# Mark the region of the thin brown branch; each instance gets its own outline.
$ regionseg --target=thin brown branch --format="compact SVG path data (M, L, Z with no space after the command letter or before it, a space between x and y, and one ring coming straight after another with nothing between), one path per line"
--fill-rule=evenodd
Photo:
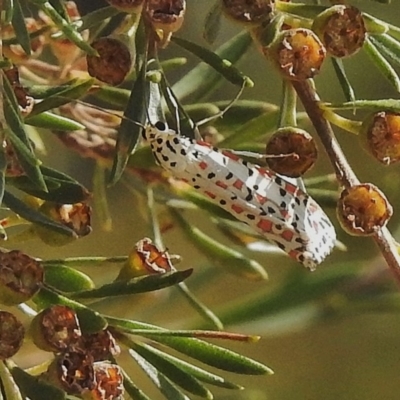
M335 171L339 184L344 187L350 187L359 183L358 179L348 162L336 138L329 122L323 118L323 114L318 104L320 100L312 84L308 81L294 81L293 85L302 103L322 142ZM398 282L400 284L400 257L396 247L395 242L389 230L385 227L377 232L373 237L388 265Z

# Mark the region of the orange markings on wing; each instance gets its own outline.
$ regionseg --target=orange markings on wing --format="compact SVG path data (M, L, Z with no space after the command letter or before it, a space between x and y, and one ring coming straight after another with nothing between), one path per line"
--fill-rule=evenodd
M298 260L298 258L299 254L300 254L298 250L294 250L294 249L289 252L288 253L289 256L293 259Z
M293 231L289 230L284 230L280 235L282 238L288 242L291 242L294 236L294 235Z
M217 196L213 193L209 191L205 191L204 193L212 199L215 199L216 197Z
M272 222L266 219L260 219L260 220L257 225L257 227L261 229L264 232L271 232L273 224Z
M239 190L241 190L243 186L244 182L238 179L233 183L233 187L234 187Z
M296 192L300 189L298 187L290 183L286 183L285 185L285 189L288 193L293 194L298 193Z
M265 203L268 201L268 198L257 193L254 194L256 195L254 195L259 204L263 205Z
M210 148L214 147L211 144L204 141L198 140L200 141L196 141L197 144L204 147Z
M205 170L208 166L208 165L205 161L201 161L199 164L199 167L203 170Z
M224 189L227 189L228 187L228 186L225 182L218 180L217 182L216 180L216 185Z
M235 161L239 161L240 159L240 157L226 150L222 150L222 154L230 159Z
M288 216L289 213L288 210L284 209L281 209L280 212L281 216L286 220Z
M260 174L269 178L272 178L273 177L273 173L267 169L262 167L258 167L258 166L254 168L260 173Z
M234 211L238 214L242 213L244 210L243 208L237 205L233 204L232 203L231 209Z

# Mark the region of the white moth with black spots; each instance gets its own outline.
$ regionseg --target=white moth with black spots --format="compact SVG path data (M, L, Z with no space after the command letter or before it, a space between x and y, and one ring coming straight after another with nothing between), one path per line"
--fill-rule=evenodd
M182 136L167 128L163 122L159 122L154 126L148 126L144 132L144 138L149 142L157 163L175 177L187 183L239 220L246 223L263 236L283 250L291 257L313 271L330 253L335 244L336 236L334 228L325 213L315 201L297 186L278 175L262 167L245 161L231 152L215 148L206 142L198 141Z

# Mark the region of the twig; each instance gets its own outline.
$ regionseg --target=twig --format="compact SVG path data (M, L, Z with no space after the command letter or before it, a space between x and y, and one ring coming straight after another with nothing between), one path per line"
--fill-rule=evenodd
M314 88L309 81L293 81L293 85L313 125L323 144L335 171L339 184L346 188L356 185L360 183L357 177L348 162L336 138L329 122L323 118L323 111L319 108L318 104L320 100ZM377 232L373 237L388 265L400 285L400 257L396 247L395 242L389 230L385 227Z

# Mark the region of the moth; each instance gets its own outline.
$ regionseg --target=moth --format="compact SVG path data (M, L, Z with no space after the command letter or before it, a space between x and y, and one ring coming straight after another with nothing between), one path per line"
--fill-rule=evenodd
M286 179L267 169L244 160L232 152L218 149L203 141L195 140L182 136L170 129L162 121L145 128L143 135L145 140L149 142L157 163L176 178L186 182L213 202L231 214L237 219L247 224L264 237L274 243L291 257L311 270L315 269L333 249L336 238L335 230L331 222L320 206L306 193L297 186Z

